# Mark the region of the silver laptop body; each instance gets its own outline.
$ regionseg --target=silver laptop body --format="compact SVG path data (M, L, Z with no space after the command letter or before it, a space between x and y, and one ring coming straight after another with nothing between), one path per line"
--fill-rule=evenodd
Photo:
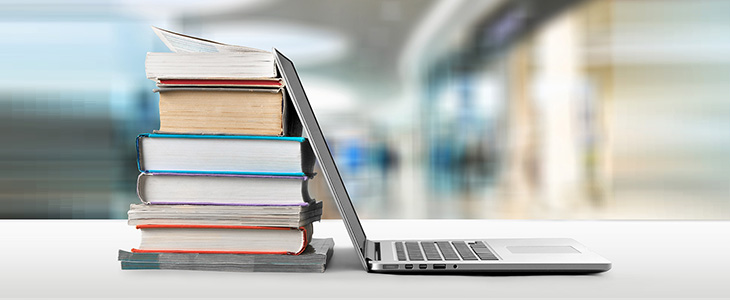
M287 93L297 113L325 177L363 267L368 271L394 273L468 273L472 272L487 273L593 273L606 271L611 268L611 263L572 239L480 239L458 240L445 239L423 240L387 240L375 241L367 239L317 121L292 62L275 48L274 50L277 66L285 82Z

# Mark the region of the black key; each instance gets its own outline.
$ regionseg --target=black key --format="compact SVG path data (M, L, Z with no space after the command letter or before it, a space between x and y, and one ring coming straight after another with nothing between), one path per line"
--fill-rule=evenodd
M421 245L424 251L427 260L442 260L442 259L438 251L434 242L421 242Z
M490 252L491 253L477 253L477 256L482 260L497 260L499 259L495 256Z
M453 243L454 247L457 251L463 260L478 260L478 259L471 251L469 247L465 242L461 241L454 241Z
M406 249L409 259L413 261L422 261L425 259L424 258L421 252L418 242L405 242Z
M438 241L436 243L441 251L442 254L444 258L444 260L460 260L459 257L453 249L449 241Z
M488 249L473 249L474 251L477 255L480 254L491 254L491 251Z
M498 259L489 249L483 242L479 241L478 242L470 243L470 245L472 249L481 260L498 260Z
M396 242L395 246L396 248L397 259L400 261L403 261L407 260L404 247L402 242Z

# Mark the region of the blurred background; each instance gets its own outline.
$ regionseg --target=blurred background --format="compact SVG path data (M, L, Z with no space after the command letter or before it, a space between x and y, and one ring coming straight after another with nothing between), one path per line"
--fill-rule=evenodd
M219 0L197 1L92 0L74 1L14 0L0 2L0 218L125 218L129 204L136 202L135 135L159 128L157 100L153 82L144 77L145 52L168 52L149 27L153 25L217 41L265 49L278 48L296 63L302 80L361 218L655 219L730 219L730 1L610 0L568 1L522 0L445 0L299 1ZM328 202L329 195L319 175L312 184L315 196ZM324 217L339 217L331 202Z

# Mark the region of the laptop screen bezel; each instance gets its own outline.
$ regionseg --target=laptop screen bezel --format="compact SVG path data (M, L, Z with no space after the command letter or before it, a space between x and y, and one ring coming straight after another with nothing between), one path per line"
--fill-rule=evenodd
M323 174L353 243L356 248L364 268L368 268L365 255L366 236L336 165L325 140L322 132L302 85L293 63L277 49L273 49L277 66L285 83L285 87L304 129L304 133L308 139L317 160L320 164Z

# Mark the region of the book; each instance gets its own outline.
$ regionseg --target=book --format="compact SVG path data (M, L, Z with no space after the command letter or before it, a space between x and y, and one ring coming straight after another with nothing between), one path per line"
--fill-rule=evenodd
M313 201L308 192L308 176L277 176L226 174L196 174L174 173L142 173L138 176L137 185L137 194L142 202L152 204L181 204L204 205L223 205L284 206L288 205L303 206Z
M242 80L226 79L219 80L207 79L159 79L156 81L156 85L161 88L168 87L229 87L252 88L264 88L275 89L277 90L285 86L283 82L280 78L267 78L265 79L246 79Z
M266 52L268 51L249 47L235 45L231 45L191 36L178 33L168 30L152 26L152 30L169 49L174 52L226 52L240 52L244 53L249 52Z
M302 253L296 256L292 255L262 254L258 255L244 254L209 254L187 253L135 253L122 250L118 251L118 259L123 270L157 269L186 270L232 271L245 272L324 272L333 253L334 243L333 238L313 239Z
M301 227L321 219L322 209L322 202L312 202L305 205L245 206L195 205L159 205L131 204L128 213L128 224L133 226L145 224L150 225L221 225L244 226L287 227Z
M241 135L260 135L279 136L295 130L284 125L292 123L285 123L285 104L282 89L264 89L224 88L176 87L158 89L159 97L160 133L226 134Z
M273 78L277 76L273 53L265 51L261 52L236 52L214 53L146 53L145 68L147 78L152 80L167 79L260 79Z
M200 135L150 134L140 134L137 138L137 161L139 172L156 173L216 174L270 175L281 176L304 176L313 172L314 158L306 139L301 137Z
M204 253L257 254L281 254L298 255L305 249L312 235L312 223L296 228L253 226L207 225L184 225L180 224L162 225L150 225L144 224L135 226L141 231L141 240L139 248L134 248L131 252Z

